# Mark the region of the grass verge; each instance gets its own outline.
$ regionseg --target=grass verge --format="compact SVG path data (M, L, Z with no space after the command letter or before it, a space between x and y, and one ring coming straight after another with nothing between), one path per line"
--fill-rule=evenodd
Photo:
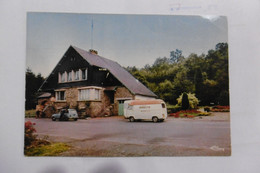
M30 110L25 110L25 118L27 118L36 117L36 110L34 109Z
M57 156L61 153L69 150L70 148L67 144L61 143L52 143L48 145L37 146L31 147L24 150L24 154L27 156Z

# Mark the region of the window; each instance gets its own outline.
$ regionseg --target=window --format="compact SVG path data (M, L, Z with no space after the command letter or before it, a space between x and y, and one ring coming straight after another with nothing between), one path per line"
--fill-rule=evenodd
M79 80L79 70L75 71L74 75L75 74L74 78L75 80Z
M100 90L98 89L94 89L95 95L94 100L100 100Z
M72 81L72 72L73 71L69 72L67 77L67 81Z
M92 88L88 88L84 89L79 89L79 97L78 95L79 101L92 100L99 100L101 99L100 94L101 94L100 89Z
M127 107L128 110L133 110L133 106L132 105L128 105L128 109Z
M65 82L66 78L66 72L63 72L61 75L61 82Z
M87 80L87 69L82 69L82 80Z
M74 81L87 80L87 69L79 69L75 71L73 70L69 71L71 72L66 72L66 71L62 73L58 73L58 81L59 83L70 82Z
M82 89L80 90L79 91L79 100L81 101L86 100L90 100L90 89Z
M56 91L56 100L59 101L65 101L66 99L65 95L65 91Z
M162 108L165 108L166 107L164 103L162 103Z

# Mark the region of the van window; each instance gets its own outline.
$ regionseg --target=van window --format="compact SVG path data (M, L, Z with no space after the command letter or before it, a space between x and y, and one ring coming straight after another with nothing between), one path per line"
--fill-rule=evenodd
M165 108L165 104L163 102L162 104L162 108Z
M129 110L133 110L133 106L130 105L129 104L127 109Z

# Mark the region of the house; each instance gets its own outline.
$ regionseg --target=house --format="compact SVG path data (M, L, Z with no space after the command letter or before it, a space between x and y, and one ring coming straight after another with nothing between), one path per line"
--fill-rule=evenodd
M46 116L49 116L56 111L63 108L73 108L77 109L81 117L89 116L96 117L94 116L117 115L123 115L123 104L125 100L135 99L133 100L153 99L157 97L154 93L136 79L128 72L116 62L99 56L95 50L90 50L90 52L83 50L74 46L70 46L66 52L48 77L43 83L39 89L41 94L38 98L38 107L40 107L38 113L44 112Z

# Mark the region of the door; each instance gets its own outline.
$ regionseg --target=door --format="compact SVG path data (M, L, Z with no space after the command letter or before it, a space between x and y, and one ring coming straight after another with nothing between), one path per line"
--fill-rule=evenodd
M118 114L119 116L123 116L124 114L124 100L119 100L118 103L119 101Z

